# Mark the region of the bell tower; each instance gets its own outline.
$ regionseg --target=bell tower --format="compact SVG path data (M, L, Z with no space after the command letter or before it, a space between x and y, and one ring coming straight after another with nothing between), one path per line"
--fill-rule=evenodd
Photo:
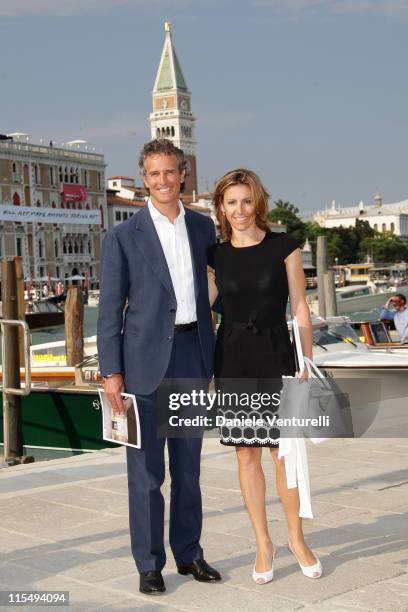
M188 176L186 180L184 193L188 194L197 193L197 174L194 132L194 125L195 119L191 111L191 94L188 89L172 40L170 22L166 21L165 26L165 37L163 49L152 94L153 110L149 116L152 139L159 138L167 138L184 151L189 164Z

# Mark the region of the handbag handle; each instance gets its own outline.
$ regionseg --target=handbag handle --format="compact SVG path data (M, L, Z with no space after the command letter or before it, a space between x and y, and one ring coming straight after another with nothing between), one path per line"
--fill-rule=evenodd
M324 375L321 371L311 359L305 356L303 356L306 368L308 369L309 377L312 377L319 378L327 388L331 388Z

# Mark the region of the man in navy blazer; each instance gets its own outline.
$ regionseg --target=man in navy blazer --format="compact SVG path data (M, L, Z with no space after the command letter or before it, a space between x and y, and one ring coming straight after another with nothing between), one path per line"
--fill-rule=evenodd
M129 496L129 517L132 551L140 577L140 591L149 594L164 592L165 587L161 572L166 562L164 543L164 501L161 490L165 475L164 451L165 439L157 436L157 390L165 378L178 379L210 379L212 375L214 343L208 294L207 271L207 250L215 241L214 224L210 219L183 207L179 198L185 178L187 162L182 151L164 138L146 144L141 152L139 165L145 185L149 192L149 201L139 212L107 233L102 247L98 331L98 349L100 369L104 379L104 388L115 410L121 412L124 408L120 393L125 391L136 394L141 424L141 450L126 447ZM169 541L180 574L192 574L195 579L205 582L220 580L220 574L204 560L200 540L202 521L202 506L199 480L202 438L167 438L171 487Z

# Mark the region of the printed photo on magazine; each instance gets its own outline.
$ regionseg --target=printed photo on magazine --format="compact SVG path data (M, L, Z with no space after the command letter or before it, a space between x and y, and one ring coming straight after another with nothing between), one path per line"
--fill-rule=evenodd
M106 393L100 388L99 393L102 407L103 421L103 438L104 440L141 449L140 423L136 399L135 395L126 393L120 393L126 409L126 414L115 413L110 402L107 397Z

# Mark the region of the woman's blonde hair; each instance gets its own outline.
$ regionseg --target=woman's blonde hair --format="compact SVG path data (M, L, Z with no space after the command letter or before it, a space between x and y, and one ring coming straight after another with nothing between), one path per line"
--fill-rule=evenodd
M227 173L217 181L213 197L217 220L220 227L221 239L228 242L231 238L232 230L231 226L221 208L225 192L229 187L242 184L247 185L250 189L252 198L255 203L256 209L256 215L255 219L257 227L268 233L271 231L267 222L268 204L269 196L264 187L258 175L253 171L246 169L236 169Z

